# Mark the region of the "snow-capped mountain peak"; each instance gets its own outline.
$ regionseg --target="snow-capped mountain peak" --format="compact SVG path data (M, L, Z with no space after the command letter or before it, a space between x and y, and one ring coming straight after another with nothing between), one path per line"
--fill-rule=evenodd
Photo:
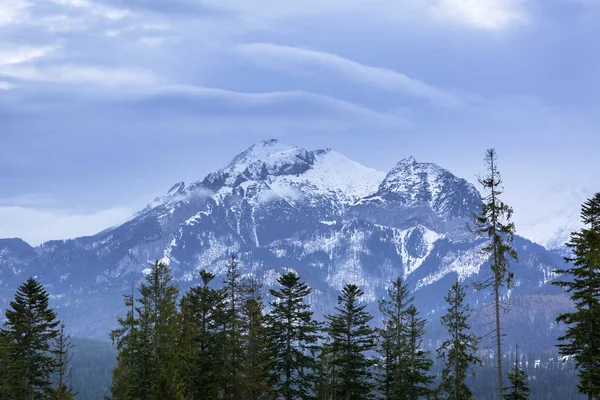
M288 162L294 158L300 149L296 147L281 142L276 139L272 139L259 142L253 145L246 150L234 157L230 163L224 168L220 170L233 176L243 172L256 164L275 165L282 163Z
M271 187L291 186L296 188L308 190L317 195L333 195L339 201L345 204L350 204L362 197L372 194L376 191L385 174L374 169L368 168L330 149L324 149L307 152L310 160L309 168L301 174L290 174L278 177L272 180Z
M168 264L182 289L198 283L198 271L203 268L220 275L231 253L236 253L241 261L244 274L252 274L268 288L280 273L293 267L314 290L313 304L318 313L329 313L341 286L351 282L361 285L369 306L376 310L376 299L383 296L388 283L400 276L414 289L418 289L421 306L428 310L434 309L443 301L442 295L455 279L485 279L487 271L480 241L465 232L465 225L481 204L477 191L471 184L434 164L417 162L413 157L402 160L387 175L359 164L330 149L308 150L271 140L258 143L239 154L225 167L189 185L179 182L127 222L89 237L47 243L35 249L19 241L0 241L0 288L4 294L14 290L26 274L47 282L67 324L83 335L104 335L114 324L121 309L121 294L130 291L131 280L141 280L149 262L160 260ZM557 256L530 242L515 238L520 260L519 285L512 295L545 285L551 277ZM484 301L485 297L478 295L471 300ZM94 313L81 313L81 309L93 309ZM0 304L6 304L6 296L0 296Z

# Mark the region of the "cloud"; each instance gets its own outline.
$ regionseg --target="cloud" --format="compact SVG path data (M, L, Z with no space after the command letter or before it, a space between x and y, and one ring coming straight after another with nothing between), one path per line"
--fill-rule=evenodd
M529 16L524 6L525 0L437 0L436 4L433 5L432 12L435 17L447 20L454 23L463 24L475 28L490 30L502 30L512 25L526 22L529 20Z
M202 1L192 0L154 0L150 1L146 0L105 0L105 3L119 8L124 7L131 9L149 11L164 14L175 14L186 15L196 17L201 16L208 17L231 16L232 12L217 5L211 6Z
M0 65L5 65L18 64L40 58L56 49L56 47L50 46L41 47L23 46L16 46L10 48L0 49Z
M464 26L475 29L492 30L504 29L513 24L526 21L530 18L523 4L529 0L376 0L307 0L300 2L285 2L273 0L205 0L206 4L229 8L243 13L252 14L268 19L291 19L322 15L342 15L347 16L351 14L363 17L373 16L382 21L394 21L415 22L427 24L431 21L441 21Z
M13 86L9 83L4 81L0 81L0 90L10 90Z
M133 214L131 209L123 207L116 207L104 210L100 210L90 213L83 213L66 209L54 209L34 208L22 206L10 206L6 207L0 206L0 237L19 237L33 245L38 245L45 241L55 239L64 239L95 234L107 228L127 221Z
M301 200L304 196L302 192L296 188L290 187L281 186L276 189L270 188L272 189L262 191L258 196L258 200L260 204L267 203L274 201L278 201L282 199L286 201L292 201L292 202Z
M0 25L6 24L10 24L16 22L20 18L22 13L30 6L29 2L25 0L2 0L0 3Z
M25 81L51 83L58 83L70 85L91 84L110 86L125 85L149 85L157 82L158 78L150 71L143 69L117 68L102 67L82 65L64 64L63 65L45 66L0 66L0 77L10 78Z
M206 114L218 118L224 115L259 117L266 115L278 116L286 118L294 116L320 116L335 118L344 116L355 121L362 120L382 126L391 127L399 129L411 126L410 122L399 115L384 113L360 106L347 101L327 96L301 91L261 92L257 93L236 91L187 85L168 85L162 86L150 87L134 93L139 93L138 103L150 108L160 109L166 107L184 113Z
M296 70L304 70L310 68L323 70L337 77L342 76L353 83L371 86L383 91L399 92L413 97L422 99L438 105L449 106L459 106L463 104L463 100L457 96L445 90L437 88L393 70L365 65L349 59L331 53L269 43L252 43L238 46L239 52L256 63L267 68L273 68L285 71Z
M87 0L52 0L53 3L63 6L84 9L93 15L111 20L118 20L126 17L130 15L130 11L124 8L108 7L93 1Z

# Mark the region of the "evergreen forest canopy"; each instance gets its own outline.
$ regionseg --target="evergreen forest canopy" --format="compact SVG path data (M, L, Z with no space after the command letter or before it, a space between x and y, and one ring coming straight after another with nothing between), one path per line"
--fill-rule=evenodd
M21 285L9 307L0 334L0 399L50 399L101 398L87 389L104 390L108 399L138 399L284 399L347 400L370 399L442 399L453 400L484 399L575 399L577 392L591 400L600 400L600 192L583 204L581 216L586 227L572 234L567 268L557 271L563 278L553 284L565 290L575 304L574 310L556 318L568 328L556 346L561 358L503 351L505 333L502 328L503 295L519 272L509 270L508 260L519 258L512 245L515 228L511 221L512 209L501 200L501 183L494 150L487 150L486 159L487 175L479 180L485 192L481 212L474 217L473 231L489 240L483 251L490 255L490 279L474 284L476 290L489 290L495 321L489 335L494 341L493 349L483 349L482 339L472 332L470 324L472 310L465 302L465 287L457 280L446 295L447 309L440 321L446 332L442 342L425 344L426 323L401 277L389 283L387 296L379 300L381 323L376 328L371 314L365 309L361 287L351 283L344 285L334 312L317 321L310 305L311 290L293 270L278 277L278 287L270 289L267 303L261 286L251 278L242 278L235 254L231 256L222 285L215 285L215 275L203 269L199 272L202 283L181 294L168 267L157 260L147 272L145 280L124 297L124 315L109 336L117 351L110 387L102 388L93 377L79 378L73 367L77 349L49 302L49 296L42 284L31 277ZM95 349L100 364L110 365L111 352ZM81 371L100 377L102 371L87 367ZM92 343L80 342L83 347L94 348Z

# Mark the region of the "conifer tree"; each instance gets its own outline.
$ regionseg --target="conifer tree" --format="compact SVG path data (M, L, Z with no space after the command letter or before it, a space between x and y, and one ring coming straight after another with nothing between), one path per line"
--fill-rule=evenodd
M189 398L197 400L217 398L220 391L224 384L224 342L223 337L225 298L225 293L223 289L215 289L208 287L216 275L201 269L200 274L203 286L191 288L181 300L182 326L182 338L180 344L180 352L182 359L182 368L184 372L184 380Z
M510 386L503 390L509 392L504 394L504 400L528 400L529 398L528 378L526 373L520 368L519 363L519 357L518 348L517 346L515 364L511 373L508 374Z
M496 163L497 155L494 149L487 149L485 160L488 173L484 178L479 178L479 182L487 193L482 199L483 203L481 213L475 216L475 232L486 237L491 241L482 250L490 255L492 275L491 279L477 286L481 289L491 287L493 294L493 302L495 317L495 326L494 335L496 343L497 374L498 380L498 400L502 400L503 383L502 360L502 336L500 312L502 308L500 294L500 288L505 284L510 287L514 274L509 271L509 257L518 261L518 256L512 245L515 232L515 226L511 219L513 212L512 208L501 200L502 190L502 180Z
M61 323L56 340L55 339L53 354L54 352L56 363L56 369L55 373L56 387L53 389L51 398L55 400L66 400L71 399L76 395L72 383L72 372L70 364L72 359L72 355L73 345L68 334L66 333L64 323Z
M405 398L408 400L415 400L423 398L427 398L432 395L432 391L429 387L433 381L433 376L429 372L433 364L428 352L423 349L423 337L425 334L425 328L426 320L419 317L419 313L413 304L407 309L407 331L408 345L407 362L408 366L405 377L407 389Z
M176 285L172 283L171 272L167 266L157 260L146 277L146 282L142 283L139 290L140 320L147 323L139 327L148 329L148 333L143 332L143 336L151 338L149 344L151 354L152 366L150 375L152 392L152 398L162 400L175 399L181 395L178 391L181 377L178 362L177 341L180 330L180 318L177 307L179 291Z
M111 390L114 400L136 398L164 400L179 399L183 397L183 388L179 362L178 341L180 329L180 318L177 308L178 289L172 282L171 272L167 266L156 261L146 275L146 281L140 285L136 307L132 296L126 299L126 303L131 309L126 319L118 321L121 327L111 333L111 337L119 349L118 364L113 376L113 386Z
M8 341L3 333L0 330L0 398L5 398L5 390L7 387L6 383L7 379L7 368L9 360L9 352Z
M241 342L243 351L241 363L241 374L243 398L250 400L266 400L275 398L273 387L272 358L269 349L265 321L262 288L255 279L251 279L243 286L241 311L242 323L242 338Z
M110 337L114 345L116 345L118 351L117 360L117 365L113 371L113 378L110 390L112 400L123 400L141 398L150 398L150 385L148 381L149 367L149 349L144 342L140 325L140 321L135 303L135 294L134 285L132 282L131 294L124 296L124 303L127 308L126 318L118 318L119 327L111 332Z
M384 400L406 399L408 384L407 379L408 361L408 310L413 300L409 293L408 288L399 277L388 290L388 298L379 301L379 309L383 318L383 327L377 330L379 334L378 351L380 355L380 368L381 372L378 377L378 388Z
M585 226L578 232L572 233L570 242L566 244L572 250L572 256L565 259L570 263L569 268L554 271L559 274L566 275L569 279L552 283L564 288L574 302L576 308L574 312L564 313L558 317L556 321L567 324L567 329L564 335L558 339L562 342L558 345L561 355L573 355L580 379L578 387L580 393L587 395L589 400L600 399L600 192L583 204L581 214L582 221Z
M241 371L242 349L241 343L242 327L242 322L241 311L243 298L241 294L243 289L240 274L238 269L239 265L235 255L233 253L228 264L224 283L224 287L226 298L224 333L223 341L225 346L223 399L226 400L237 400L242 398L242 388Z
M308 302L308 297L312 291L300 278L295 272L289 272L279 277L278 282L280 286L279 290L270 289L270 294L275 298L270 304L272 309L268 317L271 352L274 358L275 390L279 398L287 400L299 399L304 400L311 398L312 391L310 370L315 367L315 354L319 337L319 323L313 319L313 313Z
M326 331L330 338L331 343L327 350L330 354L333 372L332 387L332 397L336 399L355 400L372 398L374 386L372 376L373 361L367 357L367 353L375 348L375 334L369 323L373 318L365 309L365 305L359 305L360 297L364 294L355 284L346 284L338 298L337 313L333 315L326 315L327 325Z
M6 310L6 321L0 335L4 337L5 348L3 352L6 359L3 397L11 399L35 399L47 397L52 391L52 374L56 367L55 360L52 354L52 345L59 333L57 328L60 323L56 318L56 314L49 306L49 297L42 285L33 278L29 278L26 282L19 287L13 301L10 302L10 308Z
M471 315L471 308L464 302L465 290L457 280L451 288L445 298L448 306L447 312L441 319L442 325L447 329L448 337L437 350L438 358L444 359L445 365L442 371L442 377L438 392L443 400L472 400L472 392L466 384L466 380L469 375L469 368L482 363L476 354L479 339L474 334L469 332L470 328L468 321Z

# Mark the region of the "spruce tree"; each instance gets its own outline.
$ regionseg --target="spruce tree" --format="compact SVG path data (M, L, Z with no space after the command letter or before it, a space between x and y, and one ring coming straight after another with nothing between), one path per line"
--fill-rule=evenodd
M225 400L237 400L242 398L241 362L242 358L242 345L241 347L242 323L241 310L243 301L242 294L243 287L239 271L239 265L235 255L233 253L229 262L227 268L224 284L226 306L225 309L225 321L223 333L223 338L225 347L224 372L224 383L222 397Z
M326 315L327 325L326 331L330 338L331 343L327 350L330 354L333 372L332 387L332 395L334 399L356 400L373 398L373 389L372 368L374 363L366 354L375 348L376 335L369 324L373 317L365 310L366 305L359 305L360 297L364 294L355 284L346 284L338 298L337 313L333 315Z
M111 337L119 349L118 364L113 375L113 385L111 389L113 399L125 399L136 398L164 400L179 399L183 397L183 390L179 359L178 342L180 327L180 316L177 309L178 288L173 284L170 269L156 260L146 275L146 281L140 284L139 295L135 307L133 296L126 298L126 304L131 308L125 320L119 320L120 327L111 333Z
M139 289L140 319L143 324L139 327L148 331L141 334L151 340L146 344L150 348L151 360L151 373L149 377L151 381L152 398L159 400L176 399L179 395L180 381L179 360L177 351L180 328L180 317L177 307L179 291L176 285L172 283L171 271L167 266L157 260L146 276L146 281L141 284Z
M224 383L224 358L225 346L223 333L225 320L225 293L223 289L214 289L208 286L216 276L205 270L200 270L200 275L202 282L202 286L191 288L181 300L182 328L182 338L180 342L180 352L182 359L182 369L184 373L184 380L189 398L197 400L217 398Z
M266 400L275 398L275 394L273 389L272 356L269 350L265 321L262 288L255 279L250 279L243 285L241 310L242 324L242 338L241 342L243 351L241 362L241 374L243 398L249 400Z
M428 398L432 395L432 391L429 387L433 381L433 376L429 372L433 364L428 352L423 347L423 338L425 334L425 328L426 320L419 317L419 314L415 306L411 305L407 311L407 337L408 341L407 366L406 375L404 378L406 381L406 400L415 400L424 398Z
M443 342L437 350L438 358L443 359L445 364L442 373L441 381L438 391L442 399L451 400L472 400L472 392L466 384L466 380L469 375L469 368L482 363L476 354L479 341L478 337L471 333L468 321L471 315L471 308L464 302L465 290L457 280L451 288L445 298L448 306L447 312L441 319L441 324L445 327L449 338Z
M564 335L558 339L562 342L558 345L561 355L573 355L580 379L578 387L580 393L587 395L589 400L600 399L600 192L583 204L581 214L582 221L585 226L578 232L572 233L570 242L566 244L571 250L573 256L565 258L570 264L569 268L555 271L556 273L564 275L570 279L552 283L564 288L575 304L576 311L562 314L556 320L567 325L567 329Z
M502 400L503 383L502 360L502 336L500 312L502 308L500 296L500 288L505 284L510 287L514 274L509 271L509 257L518 261L518 256L512 245L515 232L515 226L511 219L513 212L512 208L500 199L502 193L502 180L496 163L497 155L494 149L488 149L484 160L489 173L483 178L478 178L479 182L487 193L482 198L483 203L481 213L475 216L475 232L488 238L490 242L483 249L490 257L492 275L491 279L478 285L480 289L491 287L493 294L493 303L495 315L495 326L494 335L496 343L496 352L498 385L497 389L498 400Z
M127 308L127 312L125 318L119 318L118 323L119 327L111 332L110 337L114 345L116 345L118 351L117 360L117 365L113 371L113 378L110 390L110 398L113 400L124 400L140 398L150 398L150 385L147 378L149 373L149 349L145 342L140 328L140 320L138 316L138 309L136 309L134 284L132 282L131 294L124 296L124 303Z
M528 378L526 373L520 368L519 363L520 365L519 358L518 348L517 346L515 364L511 373L508 374L510 386L503 390L509 392L504 394L504 400L528 400L529 398Z
M55 370L56 366L52 351L52 345L59 333L57 328L60 323L56 318L56 314L49 306L49 297L42 285L33 278L29 278L26 282L19 287L14 299L6 311L6 322L0 334L4 339L5 348L3 352L6 359L4 385L3 389L5 398L14 399L36 399L48 397L52 390L52 374Z
M378 350L380 357L380 373L378 377L378 388L383 398L387 400L398 399L406 399L408 387L407 377L409 344L408 339L408 310L413 300L409 293L408 288L399 277L388 290L388 298L379 301L379 309L383 319L383 327L377 330L379 335Z
M7 389L7 368L9 360L9 350L8 341L4 334L0 330L0 399L5 398L6 394L5 389Z
M58 334L54 344L54 348L53 352L56 360L55 383L56 387L53 389L51 398L55 400L66 400L71 399L78 393L75 393L72 383L72 372L70 364L72 359L72 352L74 347L70 339L70 336L66 333L64 323L61 323Z
M312 391L310 370L315 367L315 353L319 336L319 323L313 319L313 313L308 302L308 297L312 291L300 278L295 272L289 272L279 277L278 282L280 286L279 290L270 289L270 293L274 299L270 304L272 309L268 317L270 344L274 360L273 371L276 377L275 390L279 398L287 400L299 399L304 400L311 398Z

